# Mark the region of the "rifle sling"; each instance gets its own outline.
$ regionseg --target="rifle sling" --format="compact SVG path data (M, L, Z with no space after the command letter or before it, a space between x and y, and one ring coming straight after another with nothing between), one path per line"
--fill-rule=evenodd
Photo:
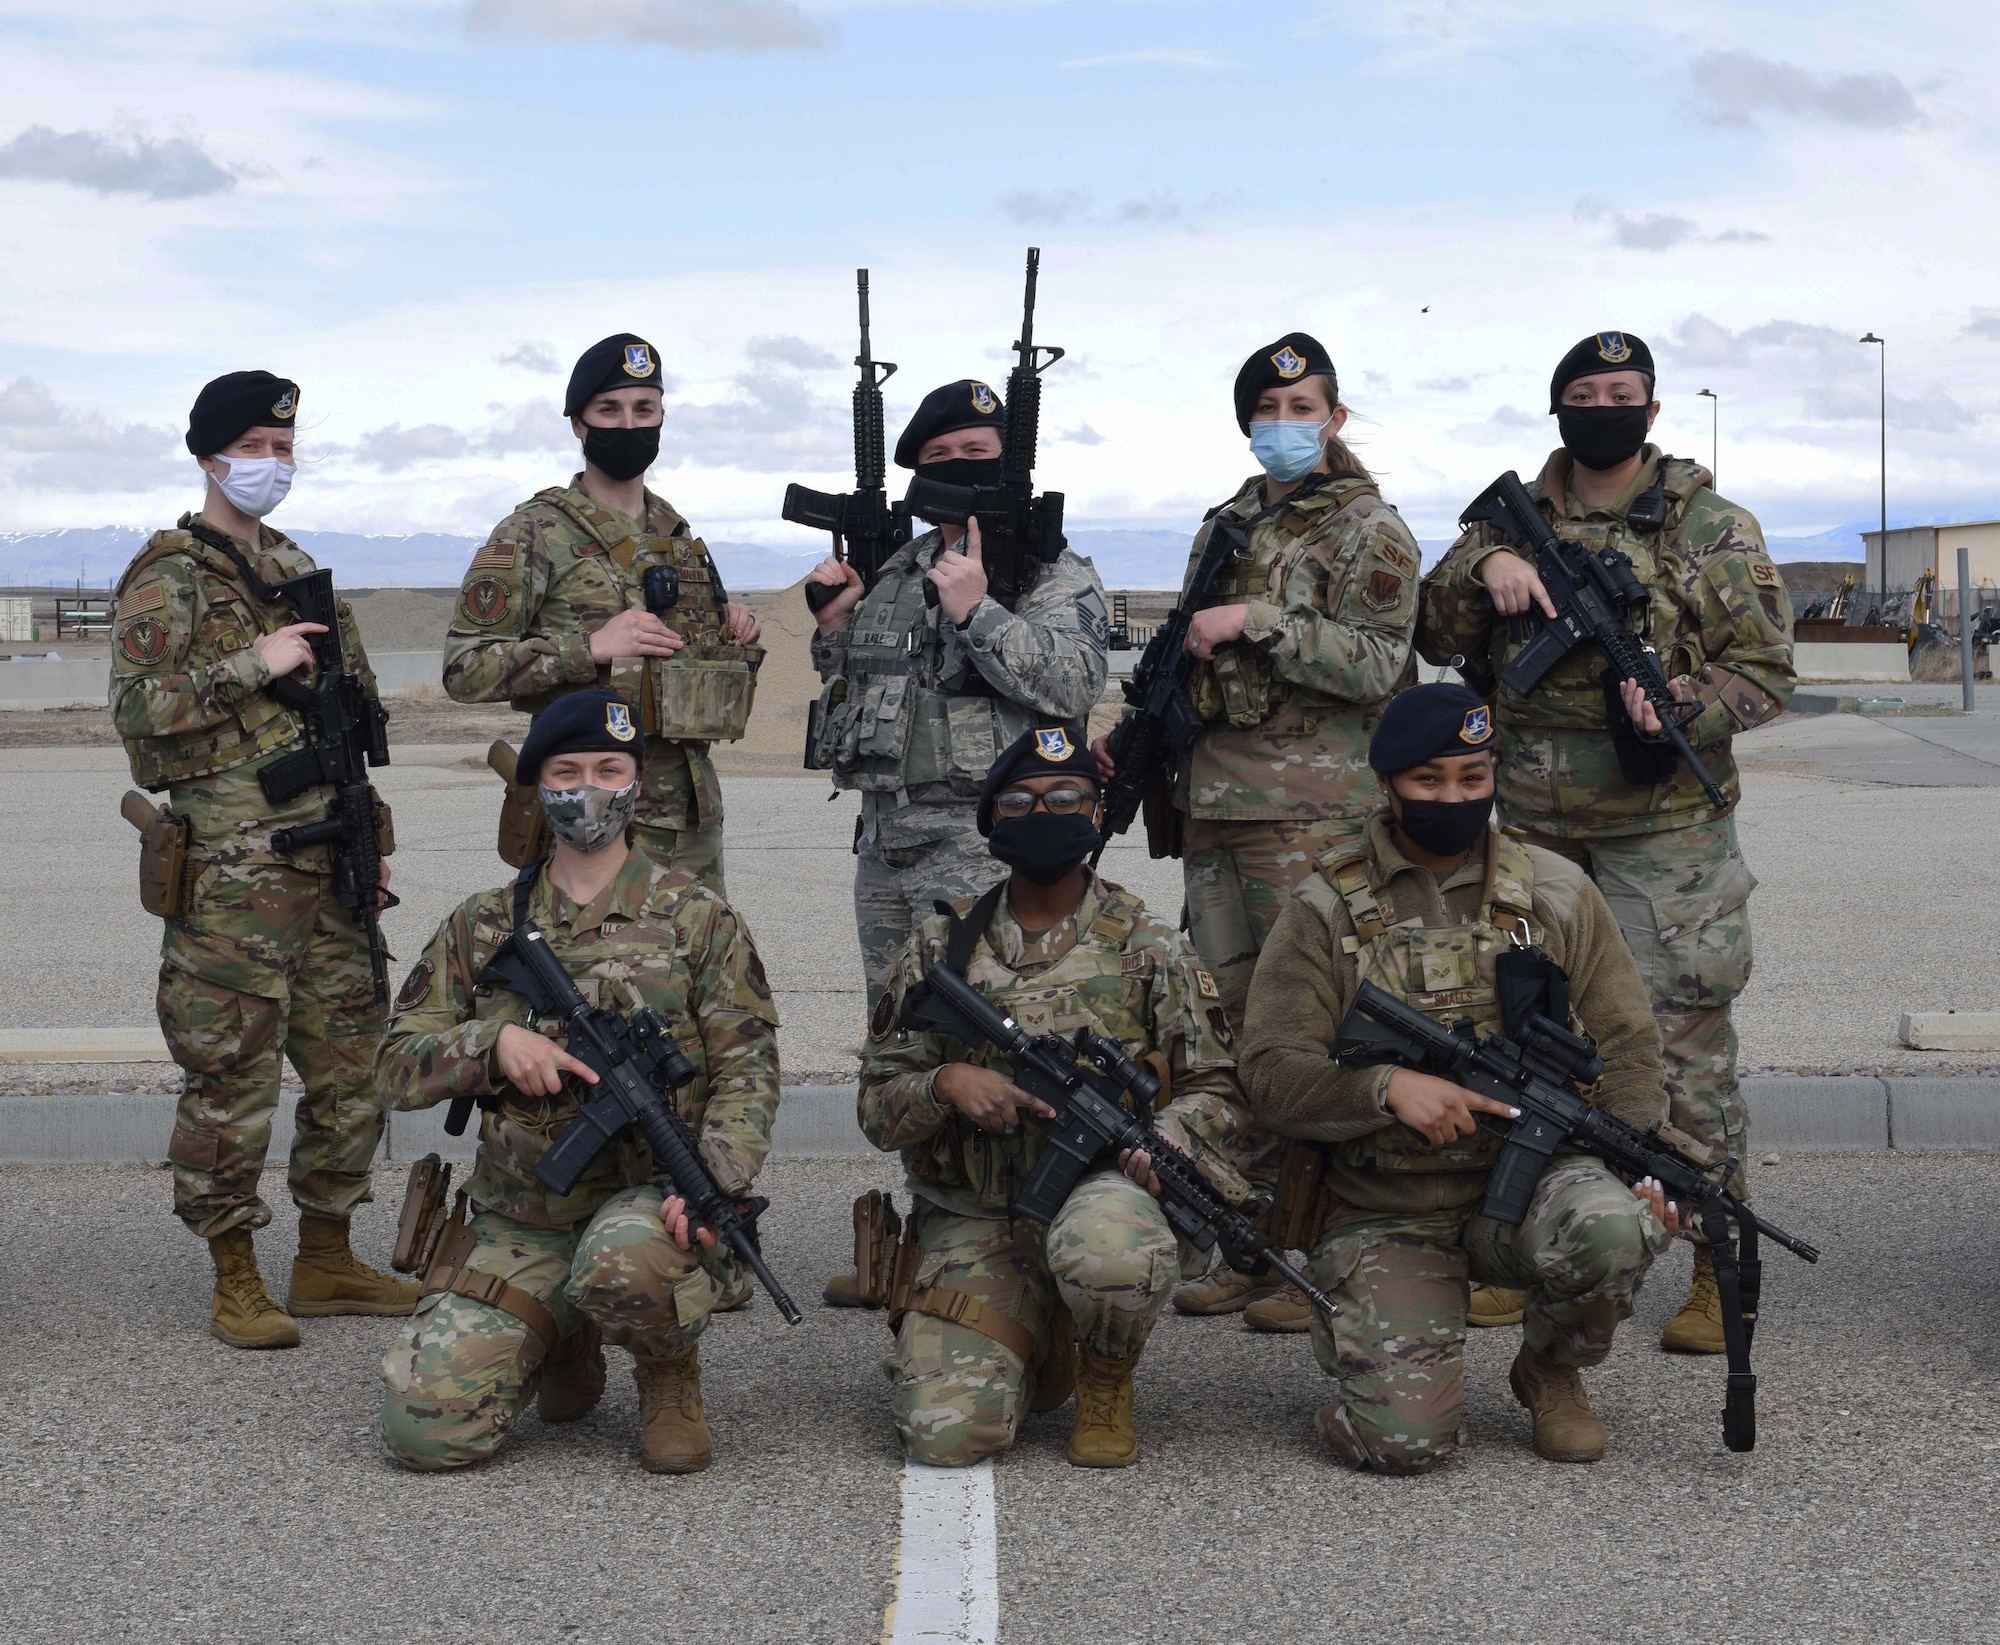
M979 941L990 925L1006 892L1006 880L989 888L962 918L952 912L948 905L940 904L950 923L944 963L961 977L967 975L967 967Z
M1716 1278L1730 1392L1741 1393L1748 1409L1754 1399L1756 1380L1750 1361L1750 1345L1761 1293L1761 1260L1757 1257L1756 1231L1746 1218L1740 1225L1740 1250L1729 1241L1728 1217L1718 1206L1704 1206L1700 1220L1708 1240ZM1725 1417L1725 1436L1733 1449L1749 1449L1735 1445Z

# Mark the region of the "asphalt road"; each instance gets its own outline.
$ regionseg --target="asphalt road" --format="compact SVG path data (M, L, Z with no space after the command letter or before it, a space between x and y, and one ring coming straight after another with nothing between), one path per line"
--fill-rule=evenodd
M1614 1443L1596 1467L1557 1467L1534 1458L1504 1380L1516 1332L1476 1333L1469 1347L1469 1450L1435 1475L1411 1481L1355 1476L1325 1457L1310 1434L1324 1385L1301 1338L1254 1338L1229 1320L1166 1320L1138 1372L1139 1465L1120 1474L1071 1470L1061 1458L1067 1411L1033 1419L996 1471L1001 1642L1475 1639L1937 1643L1989 1639L2000 1592L1993 1513L2000 1268L1992 1237L2000 1155L1790 1159L1758 1175L1763 1209L1827 1250L1817 1270L1772 1252L1759 1346L1761 1444L1746 1458L1720 1446L1721 1364L1661 1356L1651 1342L1686 1282L1686 1248L1670 1253L1591 1392ZM784 1333L767 1301L717 1323L703 1351L719 1460L709 1475L665 1480L636 1467L636 1397L620 1354L600 1410L565 1430L527 1418L494 1465L452 1478L408 1476L380 1460L370 1430L388 1321L308 1320L302 1349L262 1356L231 1351L205 1335L205 1257L168 1219L166 1178L139 1167L7 1168L0 1172L0 1523L8 1527L3 1633L17 1641L420 1640L872 1641L895 1582L900 1462L889 1425L881 1317L809 1308L803 1326ZM890 1162L796 1161L771 1171L770 1257L802 1299L840 1256L851 1195L893 1177ZM289 1206L260 1242L266 1271L281 1282L292 1231ZM394 1204L364 1210L359 1244L383 1260Z

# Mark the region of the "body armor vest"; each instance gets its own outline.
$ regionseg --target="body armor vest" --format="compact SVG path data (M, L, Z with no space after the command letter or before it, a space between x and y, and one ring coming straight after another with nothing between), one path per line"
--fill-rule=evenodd
M1388 925L1370 883L1365 854L1348 847L1320 869L1346 903L1355 927L1357 975L1443 1024L1469 1019L1480 1032L1498 1029L1500 1018L1494 968L1498 955L1519 944L1540 944L1543 932L1532 909L1533 869L1526 848L1504 834L1491 834L1487 882L1478 917L1471 925L1420 926ZM1355 1169L1389 1172L1486 1171L1497 1161L1503 1139L1483 1129L1440 1148L1406 1125L1398 1123L1330 1146L1345 1164Z
M832 770L837 788L892 793L948 785L951 798L976 799L992 762L1030 727L1028 711L995 693L938 610L924 604L925 568L909 548L900 551L852 613L844 669L822 692L815 749L819 767Z
M124 739L135 784L150 791L224 771L302 743L304 721L265 690L245 695L223 722L194 732ZM239 571L226 556L184 531L169 532L134 560L114 589L114 602L143 571L167 557L181 557L193 563L200 611L189 645L189 665L196 668L251 647L259 636L276 631L295 619L289 610L257 602L243 585ZM282 568L285 576L309 567Z
M703 541L690 535L630 534L614 513L563 488L550 488L535 499L562 512L589 535L579 544L547 543L553 566L552 584L562 583L564 596L580 614L614 616L625 610L647 610L646 572L668 568L679 585L674 605L655 613L687 642L672 658L625 657L599 667L600 685L637 705L646 735L694 742L741 738L753 705L757 672L765 654L763 647L738 645L729 635L726 592ZM537 715L563 692L509 699L514 709Z

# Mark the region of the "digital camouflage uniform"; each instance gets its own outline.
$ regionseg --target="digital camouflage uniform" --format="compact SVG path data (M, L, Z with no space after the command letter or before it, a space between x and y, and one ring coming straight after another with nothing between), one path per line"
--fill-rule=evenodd
M1731 753L1733 735L1778 717L1794 689L1791 602L1753 516L1714 492L1707 469L1648 445L1628 494L1606 508L1586 509L1565 490L1571 459L1558 450L1529 489L1558 533L1595 551L1619 548L1652 598L1641 629L1669 678L1690 676L1705 711L1685 728L1688 739L1732 800L1731 812L1718 817L1682 761L1659 783L1634 783L1623 775L1607 715L1603 658L1594 645L1579 646L1525 698L1498 684L1498 673L1519 648L1510 624L1498 620L1476 568L1502 543L1483 522L1469 529L1425 581L1419 648L1433 662L1463 654L1469 683L1495 702L1498 799L1507 820L1539 844L1581 863L1602 891L1645 977L1661 1032L1673 1124L1742 1163L1748 1150L1748 1118L1736 1077L1737 1042L1729 1007L1748 980L1753 956L1747 900L1755 884L1738 845L1732 810L1741 788ZM1636 529L1626 515L1659 487L1650 507L1664 510L1657 528ZM1731 1189L1748 1194L1740 1167Z
M1235 557L1204 605L1248 604L1243 640L1219 647L1213 660L1198 664L1190 684L1194 706L1208 724L1185 759L1174 804L1186 817L1182 850L1188 932L1220 990L1225 1011L1239 1031L1255 959L1291 892L1327 848L1354 839L1379 797L1366 749L1387 697L1413 678L1411 652L1421 555L1411 533L1371 481L1345 473L1311 477L1274 509L1263 504L1263 475L1246 480L1232 500L1214 511L1193 542L1187 576L1191 577L1218 516L1248 525L1249 555ZM1277 1180L1279 1149L1273 1138L1258 1136L1246 1164L1254 1180L1267 1189Z
M1110 1167L1084 1177L1046 1231L1007 1213L1043 1145L1040 1126L1025 1120L1011 1136L981 1131L933 1092L936 1070L958 1060L1005 1071L1008 1064L989 1045L973 1049L946 1035L904 1033L896 1027L907 992L946 950L949 923L934 915L905 946L871 1021L858 1097L861 1128L879 1149L900 1151L917 1211L922 1260L886 1369L895 1385L895 1418L908 1456L933 1465L967 1466L1011 1444L1021 1415L1035 1395L1027 1356L974 1326L948 1318L962 1295L1002 1318L997 1336L1031 1336L1036 1360L1061 1351L1051 1334L1073 1329L1084 1347L1117 1361L1141 1350L1182 1268L1182 1254L1156 1199ZM1119 887L1094 877L1074 915L1031 942L1003 899L965 970L969 982L1030 1033L1071 1035L1084 1026L1120 1040L1135 1059L1157 1052L1168 1066L1164 1135L1185 1145L1232 1203L1248 1191L1231 1162L1246 1119L1235 1084L1230 1032L1211 983L1184 938Z
M718 893L724 892L722 790L708 751L709 742L742 736L764 650L729 641L722 586L704 544L671 505L647 489L644 526L590 497L577 474L568 487L543 490L499 524L468 566L445 644L443 684L460 703L507 701L532 717L566 691L595 687L617 692L638 708L646 738L643 784L632 839L657 861L686 869ZM627 657L600 664L590 656L589 635L625 610L645 610L642 575L655 566L674 566L681 580L679 602L662 620L689 643L671 659Z
M1606 1070L1589 1095L1599 1106L1644 1129L1666 1116L1657 1037L1642 982L1601 894L1572 862L1497 833L1443 880L1406 860L1393 844L1386 810L1370 821L1361 845L1331 850L1281 915L1257 968L1240 1052L1246 1095L1261 1122L1282 1134L1323 1144L1325 1220L1308 1271L1340 1304L1334 1321L1312 1318L1314 1353L1339 1390L1319 1429L1348 1463L1387 1472L1422 1472L1464 1444L1462 1357L1470 1279L1526 1289L1525 1344L1565 1367L1600 1363L1667 1235L1648 1207L1595 1158L1560 1151L1544 1173L1523 1224L1512 1229L1475 1213L1502 1140L1486 1129L1441 1148L1393 1118L1385 1102L1391 1067L1340 1069L1328 1056L1361 979L1372 982L1438 1020L1498 1025L1493 961L1520 939L1537 943L1568 972L1575 1020L1597 1040Z
M1108 672L1109 619L1101 582L1090 562L1066 550L1008 610L990 596L981 600L961 630L924 599L925 575L943 549L943 535L935 529L916 538L888 560L875 584L832 635L814 635L811 658L826 686L820 702L818 757L838 788L861 791L861 818L856 842L855 911L871 1012L903 946L937 901L975 896L1005 877L1008 870L991 857L975 825L975 804L988 768L1037 719L1083 720L1101 695Z
M162 1031L185 1080L168 1154L174 1170L176 1214L202 1238L270 1223L259 1185L286 1057L304 1082L290 1161L289 1189L301 1211L342 1221L371 1196L369 1170L381 1136L383 1110L369 1073L385 1013L375 1002L366 936L337 903L327 846L280 852L270 844L273 831L326 818L331 791L314 786L281 805L265 800L257 770L304 744L304 720L268 692L271 674L253 641L298 620L290 606L261 603L228 556L189 533L189 516L150 539L118 584L109 703L137 785L167 794L170 809L191 824L190 851L198 870L186 914L164 920L157 1002ZM266 584L313 571L313 561L281 533L262 525L255 545L236 539L237 550ZM376 687L350 610L339 604L345 658L371 696Z
M737 1260L722 1246L703 1256L680 1250L665 1232L649 1149L636 1130L599 1156L567 1195L556 1195L534 1176L535 1165L577 1112L571 1096L531 1097L503 1082L494 1055L500 1029L510 1021L561 1038L560 1018L537 1019L522 995L473 981L514 928L512 885L470 898L443 923L403 985L375 1066L380 1088L399 1109L422 1109L464 1095L498 1100L482 1112L478 1160L468 1184L475 1244L460 1271L507 1281L547 1308L564 1339L590 1320L606 1340L652 1360L669 1357L697 1341L719 1296L743 1283ZM649 1004L664 1018L699 1076L674 1095L678 1112L701 1139L704 1158L726 1191L745 1194L765 1158L779 1097L775 1005L752 940L728 904L682 870L667 870L636 849L611 884L583 909L542 876L533 887L527 910L587 999L624 1012ZM381 1429L391 1456L415 1469L451 1468L479 1461L499 1447L534 1388L548 1347L518 1315L458 1290L429 1291L381 1363L386 1394Z

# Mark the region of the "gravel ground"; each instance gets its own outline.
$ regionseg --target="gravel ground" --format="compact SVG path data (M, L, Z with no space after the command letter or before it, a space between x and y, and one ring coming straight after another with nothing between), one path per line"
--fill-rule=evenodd
M1324 1458L1310 1432L1324 1387L1302 1339L1253 1337L1231 1320L1165 1320L1139 1371L1140 1466L1122 1474L1073 1471L1061 1460L1067 1413L1033 1418L997 1473L1002 1640L1651 1639L1936 1642L1988 1639L1999 1590L1989 1495L2000 1432L1993 1387L2000 1281L1990 1230L2000 1155L1791 1158L1759 1174L1766 1212L1827 1250L1817 1270L1772 1252L1760 1343L1760 1449L1744 1458L1720 1446L1721 1364L1661 1356L1651 1343L1686 1283L1686 1248L1670 1253L1592 1391L1614 1445L1596 1468L1564 1468L1535 1459L1504 1379L1516 1332L1475 1333L1469 1348L1469 1450L1435 1475L1414 1481L1355 1476ZM167 1181L141 1168L7 1168L0 1175L0 1329L11 1346L0 1389L13 1418L0 1451L0 1511L11 1532L6 1637L27 1641L691 1639L872 1640L892 1586L899 1496L879 1318L808 1307L806 1324L787 1334L766 1301L718 1322L703 1351L719 1465L706 1477L658 1479L636 1468L636 1398L619 1354L600 1410L575 1427L548 1431L531 1415L495 1465L450 1479L404 1475L379 1459L370 1430L388 1321L310 1320L299 1351L237 1354L202 1334L206 1264L166 1217ZM772 1167L771 1258L803 1303L842 1253L851 1194L892 1179L889 1162L793 1161ZM281 1279L292 1227L289 1206L261 1242L266 1271ZM363 1211L363 1254L384 1258L394 1204Z

